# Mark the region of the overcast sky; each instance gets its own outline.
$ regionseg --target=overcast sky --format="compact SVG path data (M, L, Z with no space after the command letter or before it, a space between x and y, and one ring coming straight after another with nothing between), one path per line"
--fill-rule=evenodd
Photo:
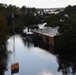
M15 5L20 7L24 5L30 7L43 8L50 8L61 7L65 7L69 5L76 5L76 0L0 0L0 3L11 4Z

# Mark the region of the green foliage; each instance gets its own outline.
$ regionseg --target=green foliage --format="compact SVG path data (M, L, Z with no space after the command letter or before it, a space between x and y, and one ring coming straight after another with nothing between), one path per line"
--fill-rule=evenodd
M32 14L25 14L22 19L23 19L25 26L27 26L37 24L39 23L39 21L38 17L37 17Z
M75 49L76 49L75 47L76 47L75 43L76 41L76 15L73 15L68 18L66 19L65 20L62 24L59 29L60 36L57 40L57 42L59 42L58 46L60 46L57 48L68 49L72 49L70 50Z
M30 24L31 25L35 24L35 25L39 23L40 19L39 21L39 16L37 16L35 15L37 11L36 10L35 8L31 8L24 6L23 6L20 8L16 6L12 5L0 4L0 12L1 10L4 14L6 18L8 25L10 29L10 32L12 32L13 28L13 20L12 13L14 16L14 23L16 31L18 30L22 30L24 27L28 26L28 28Z
M51 27L55 27L59 25L60 18L61 17L56 14L51 14L51 15L47 17L46 21L49 26Z
M0 11L4 11L6 5L5 5L1 3L0 4Z
M3 14L3 13L0 12L0 47L5 44L5 43L7 39L8 32L8 28L6 20Z
M27 12L27 10L26 6L22 6L21 9L22 14L28 13Z
M66 7L63 12L66 14L70 15L68 16L75 14L76 14L76 6L75 5L73 6L70 5Z

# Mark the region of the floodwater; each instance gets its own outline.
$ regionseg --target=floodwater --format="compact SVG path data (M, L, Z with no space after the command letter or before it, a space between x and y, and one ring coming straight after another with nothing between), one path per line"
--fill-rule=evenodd
M25 37L24 39L23 37L19 35L15 35L15 36L10 37L7 42L7 50L4 56L3 54L2 56L0 54L0 58L2 57L2 60L0 62L1 62L5 65L8 70L2 71L5 72L1 75L12 75L11 73L11 64L18 63L19 63L19 71L15 72L13 75L74 75L70 73L71 71L71 66L67 66L65 65L66 64L68 63L66 62L64 63L64 62L59 59L63 59L61 58L58 59L58 55L54 55L54 54L48 51L38 47L35 47L33 43L27 41ZM68 72L68 73L66 72L67 70ZM64 65L66 66L65 67L64 66Z

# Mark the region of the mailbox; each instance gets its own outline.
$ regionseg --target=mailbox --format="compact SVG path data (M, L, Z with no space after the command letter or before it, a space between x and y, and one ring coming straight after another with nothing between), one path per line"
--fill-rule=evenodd
M11 64L11 74L18 73L19 71L19 63L13 63L15 64Z

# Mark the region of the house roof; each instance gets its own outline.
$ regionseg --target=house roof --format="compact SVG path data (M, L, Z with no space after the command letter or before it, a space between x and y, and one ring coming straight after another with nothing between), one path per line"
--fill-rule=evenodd
M53 28L51 27L46 27L43 29L34 30L32 31L46 36L48 36L53 37L59 35L58 31L58 27Z

